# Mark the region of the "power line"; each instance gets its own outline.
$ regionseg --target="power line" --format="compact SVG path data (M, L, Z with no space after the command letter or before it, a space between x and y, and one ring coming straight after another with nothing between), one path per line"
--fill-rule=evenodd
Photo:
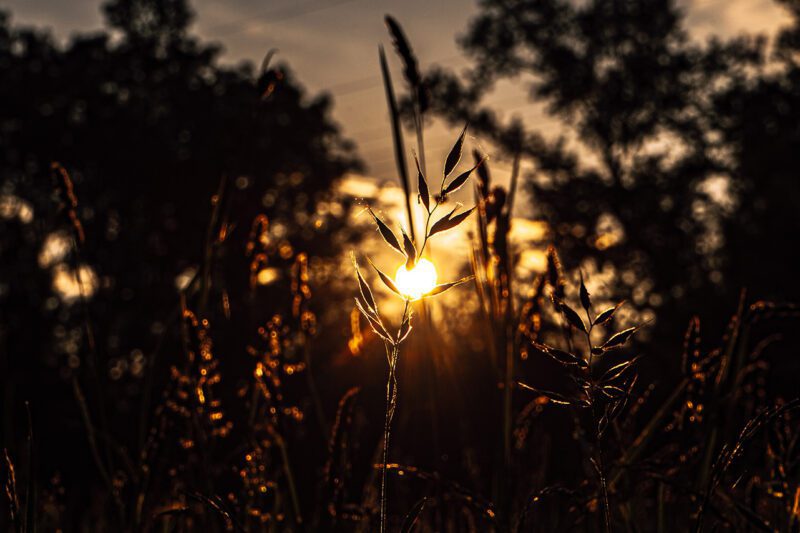
M366 89L380 86L381 83L376 75L334 84L325 89L328 92L335 95L342 95L361 91Z
M329 86L326 91L337 97L359 92L369 89L381 87L383 82L376 75L340 83ZM455 59L464 59L462 55L457 54L434 59L428 62L431 64L448 61Z
M308 2L299 6L294 4L283 8L274 9L258 14L254 14L231 21L206 28L204 33L212 33L218 30L228 28L238 28L233 31L213 36L216 38L225 38L245 31L253 21L260 19L269 19L268 22L273 23L288 20L356 1L357 0L324 0L321 2Z

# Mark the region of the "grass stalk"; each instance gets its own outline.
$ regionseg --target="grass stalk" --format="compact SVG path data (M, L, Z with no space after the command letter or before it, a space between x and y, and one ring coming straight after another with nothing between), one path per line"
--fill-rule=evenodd
M383 440L381 483L380 510L380 532L385 533L386 529L387 505L387 486L386 482L388 459L388 453L391 434L391 424L397 403L397 386L396 369L399 353L399 344L390 345L387 343L385 344L389 366L389 372L386 387L386 405ZM406 299L402 317L401 324L407 320L410 307L410 300Z
M292 504L293 511L295 515L295 519L298 526L302 526L303 522L295 478L292 469L285 441L282 436L277 435L276 441L280 451L283 467L284 475L286 475L288 485Z
M414 220L412 214L412 204L410 182L405 156L401 119L394 92L391 76L383 47L379 45L379 56L384 85L391 124L395 158L397 169L406 200L405 204L409 227L410 235L415 241Z
M588 309L586 309L586 315L588 320L589 326L585 331L588 355L588 378L590 385L588 391L588 398L592 419L592 426L595 431L595 448L593 461L597 470L601 499L603 516L604 532L611 533L610 518L610 511L608 493L608 485L605 472L602 451L602 436L599 430L599 420L596 409L595 394L598 384L593 373L594 354L592 350L592 346L591 333L594 326L593 321Z

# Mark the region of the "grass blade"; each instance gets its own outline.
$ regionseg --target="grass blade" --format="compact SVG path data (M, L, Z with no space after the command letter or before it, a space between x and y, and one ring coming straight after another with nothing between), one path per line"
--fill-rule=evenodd
M386 223L383 222L374 212L371 208L368 208L369 213L371 214L376 224L381 235L389 246L402 255L406 255L405 254L396 236Z
M404 518L403 522L400 529L400 533L410 533L412 530L424 508L427 498L424 497L418 501Z
M415 234L411 206L411 200L409 178L405 157L405 153L400 115L395 96L390 73L383 48L381 45L379 48L379 56L387 102L391 121L395 158L398 172L406 199L406 207L409 223L411 236L415 239Z

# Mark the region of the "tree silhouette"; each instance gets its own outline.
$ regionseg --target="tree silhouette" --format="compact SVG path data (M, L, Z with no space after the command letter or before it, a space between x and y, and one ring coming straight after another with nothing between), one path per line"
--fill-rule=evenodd
M620 276L624 296L637 295L637 304L657 307L660 331L673 331L701 306L710 314L730 306L744 285L761 298L796 298L798 258L790 236L799 219L791 206L798 202L796 179L789 178L800 162L795 122L797 99L797 8L785 3L795 14L795 25L780 34L774 54L769 56L765 37L742 37L699 44L689 38L680 9L670 0L568 2L561 0L487 0L460 41L475 67L462 78L440 67L426 74L435 110L456 123L470 120L473 130L490 138L508 154L520 153L535 164L527 179L535 213L549 222L557 245L570 265L577 266L589 257L601 264L610 260ZM530 99L546 104L546 111L564 124L562 136L552 141L535 132L537 126L504 121L480 103L498 81L508 79L530 81Z
M794 237L800 229L800 219L796 207L800 198L800 183L797 178L797 170L800 163L800 132L796 118L800 108L800 6L792 2L782 2L792 17L792 23L781 30L775 38L773 55L764 61L770 68L760 75L734 84L717 94L714 101L714 127L730 154L730 171L738 202L736 211L724 219L727 266L726 270L732 283L753 288L756 294L796 301L800 296L800 288L795 275L800 259Z
M192 12L184 0L112 0L102 6L111 31L77 36L61 47L45 32L12 26L8 13L0 13L0 166L4 214L0 219L2 360L6 425L18 439L25 435L22 401L30 397L43 448L42 470L47 473L57 466L80 487L88 453L69 379L77 377L93 406L109 400L107 430L137 450L141 373L131 372L132 357L152 358L167 330L164 353L174 352L180 306L175 277L193 266L213 280L210 291L196 289L188 293L189 305L211 320L227 311L234 314L230 366L246 360L244 345L264 318L290 307L292 302L269 297L271 286L254 293L248 283L251 258L245 256L251 224L257 215L266 215L275 231L273 246L282 251L270 266L287 267L300 252L313 250L316 256L333 256L342 246L345 208L318 214L319 203L331 201L331 186L346 172L360 167L351 147L330 118L330 97L307 95L284 64L257 70L247 63L232 67L219 65L220 47L203 43L187 31ZM96 275L96 291L85 310L78 301L60 301L52 287L59 267L73 273L79 264L89 264ZM49 235L71 236L70 207L61 175L50 167L58 161L71 177L77 202L74 210L86 239L50 263L40 260ZM115 385L98 393L91 385L93 372L105 383L112 368L126 368ZM208 261L209 244L222 230L229 234L207 274L201 270ZM82 324L88 314L96 331L93 349ZM162 355L156 375L166 377L170 355ZM221 205L215 222L212 198L221 190ZM21 204L32 210L33 217L15 216ZM222 296L239 306L223 311Z
M103 4L103 12L110 27L121 31L127 40L139 44L147 42L163 46L185 38L188 27L193 17L192 13L185 0L169 0L161 2L153 2L149 0L121 0Z

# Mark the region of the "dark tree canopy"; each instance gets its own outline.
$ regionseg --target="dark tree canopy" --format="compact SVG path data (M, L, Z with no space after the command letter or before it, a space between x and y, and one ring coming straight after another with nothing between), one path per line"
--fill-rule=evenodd
M326 95L308 98L285 66L258 73L251 66L223 67L218 64L219 47L201 43L185 31L192 14L184 1L119 0L103 6L110 24L122 30L124 38L116 44L104 33L77 37L62 49L46 33L11 27L7 14L0 19L0 69L4 82L0 90L0 142L4 147L0 160L5 191L32 203L36 222L30 227L13 228L14 223L4 220L3 224L28 236L32 247L40 247L45 232L59 229L52 224L58 205L54 195L58 184L51 176L50 163L59 161L72 176L86 233L85 259L100 269L99 276L108 277L107 296L135 291L137 299L145 289L148 299L174 299L174 292L161 290L173 287L176 274L202 258L203 242L188 242L184 236L193 229L204 235L212 207L209 202L223 177L227 178L239 238L245 239L254 216L261 213L286 226L286 240L299 250L312 248L324 255L336 251L329 234L341 224L334 216L316 228L312 224L318 201L324 200L332 183L345 172L358 166L350 144L342 138L329 116L331 102ZM9 279L21 264L3 261ZM135 259L145 270L127 268Z
M145 41L165 43L184 38L189 25L192 21L193 15L185 0L166 0L158 2L153 2L149 0L121 0L105 3L103 9L108 24L113 28L122 31L126 38L132 41Z
M462 78L444 69L434 69L426 76L439 113L457 122L470 119L474 131L491 138L508 154L519 152L535 165L526 182L533 194L533 211L550 223L554 239L569 264L576 266L588 258L612 262L618 272L633 271L621 296L645 281L646 294L656 294L663 331L675 331L699 304L723 309L736 300L740 288L748 287L754 297L794 299L800 287L793 274L800 265L794 238L800 219L795 207L800 199L796 170L800 163L800 133L796 120L799 103L797 39L800 18L793 2L783 3L794 15L794 25L777 35L775 51L769 53L765 37L713 38L702 44L689 38L681 10L671 0L570 2L565 0L485 0L460 42L476 66ZM546 110L564 124L565 137L551 141L536 133L537 124L503 123L480 102L499 80L517 78L530 85L530 100L546 104ZM615 229L613 238L603 237L609 223Z
M106 32L78 35L62 47L46 32L11 25L9 14L0 11L0 173L3 215L0 219L0 278L2 375L10 412L20 412L26 390L45 390L50 419L78 420L68 378L87 375L89 343L81 326L85 315L74 294L71 301L60 301L53 286L62 270L73 274L80 263L92 266L96 291L87 310L96 328L98 368L89 370L105 376L115 367L127 369L109 394L114 397L113 424L122 434L135 432L133 397L142 392L131 359L153 352L164 330L174 331L179 305L176 276L202 264L219 228L226 228L228 256L220 256L209 276L215 279L206 317L222 315L222 297L240 306L228 311L245 317L243 306L259 310L249 319L256 323L292 302L263 306L273 288L262 288L257 300L251 295L249 261L244 249L255 217L268 216L278 260L290 265L299 252L313 250L316 257L334 256L341 249L345 208L319 211L320 202L330 205L334 181L360 164L330 116L331 100L327 95L308 96L285 65L257 70L250 65L224 66L219 63L220 48L201 42L187 31L192 14L185 0L113 0L102 7L110 27L121 32L119 39ZM77 203L75 211L86 238L77 251L68 250L51 261L42 255L49 238L73 233L63 181L50 167L58 161L71 176ZM69 465L70 436L42 435L42 442L65 442L45 455L47 461ZM241 355L256 325L241 318L233 323L242 331L233 344ZM224 183L221 213L211 231L212 198ZM204 304L195 293L188 294L192 307ZM22 208L32 216L15 216ZM80 432L76 441L85 449ZM166 365L157 374L167 376Z

